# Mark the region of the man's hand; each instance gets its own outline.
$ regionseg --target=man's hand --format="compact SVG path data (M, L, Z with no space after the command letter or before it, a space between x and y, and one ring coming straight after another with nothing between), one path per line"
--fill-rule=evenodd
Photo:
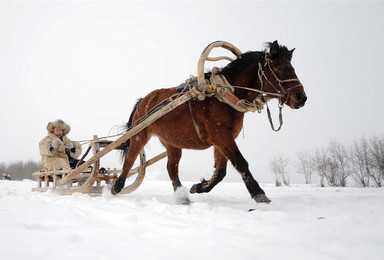
M72 142L69 142L65 144L65 146L67 149L71 149L75 147L74 146Z
M57 149L59 145L59 141L58 140L54 140L51 145L52 148Z
M52 140L51 146L49 150L52 151L53 149L57 149L59 145L59 141L58 140L54 140L53 142Z

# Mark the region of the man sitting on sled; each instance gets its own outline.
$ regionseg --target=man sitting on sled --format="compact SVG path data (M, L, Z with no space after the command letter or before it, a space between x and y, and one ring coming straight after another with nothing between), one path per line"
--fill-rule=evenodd
M71 141L67 136L70 130L70 126L62 120L59 119L53 122L49 122L47 126L48 135L40 141L39 146L40 153L43 166L48 170L54 170L75 168L78 161L77 159L82 152L81 144L75 141Z

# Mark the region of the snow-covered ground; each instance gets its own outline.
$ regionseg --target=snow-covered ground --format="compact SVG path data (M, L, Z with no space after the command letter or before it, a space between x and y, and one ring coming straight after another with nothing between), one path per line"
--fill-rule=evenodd
M268 205L256 204L250 197L243 183L222 182L208 194L191 194L192 205L178 205L175 200L170 182L146 179L138 190L129 195L113 196L106 191L100 196L77 194L70 196L60 196L50 192L44 193L33 193L30 189L36 185L34 181L0 181L0 259L197 259L384 259L384 189L372 188L322 188L312 185L294 185L278 188L270 184L262 185L272 202ZM193 183L183 183L190 187Z

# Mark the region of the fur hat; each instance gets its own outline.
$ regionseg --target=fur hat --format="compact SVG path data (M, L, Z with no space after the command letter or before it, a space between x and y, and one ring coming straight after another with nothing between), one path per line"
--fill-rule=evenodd
M59 129L63 130L63 135L67 135L70 131L70 126L63 121L64 120L59 119L53 122L49 122L47 126L47 128L48 132L53 133L55 128L61 128Z

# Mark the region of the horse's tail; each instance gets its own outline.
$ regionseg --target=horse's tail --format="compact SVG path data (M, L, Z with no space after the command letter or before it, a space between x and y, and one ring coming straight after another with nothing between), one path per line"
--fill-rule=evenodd
M126 122L125 129L127 131L131 129L133 122L133 118L136 111L138 111L138 107L142 99L143 98L140 98L135 105L127 123ZM129 139L126 141L120 146L122 150L122 161L124 161L128 152L130 143L130 139Z

